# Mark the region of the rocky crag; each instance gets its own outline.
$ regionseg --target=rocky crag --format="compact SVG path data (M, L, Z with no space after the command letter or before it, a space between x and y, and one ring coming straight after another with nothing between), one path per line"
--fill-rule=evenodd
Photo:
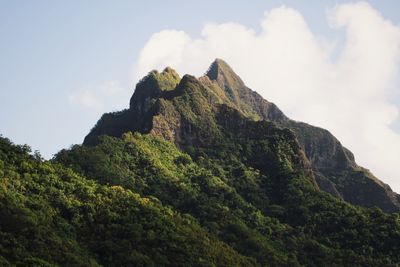
M291 130L305 155L307 162L311 167L313 178L320 189L329 193L350 203L366 207L378 206L385 211L390 212L398 211L400 207L400 197L386 184L381 181L366 169L357 165L352 153L347 149L327 130L304 123L291 120L273 103L266 100L256 92L247 87L240 77L236 74L227 63L220 59L216 59L211 65L205 75L199 78L187 75L181 78L174 70L168 67L163 72L152 71L138 83L131 99L129 109L120 112L104 114L97 124L86 137L84 141L85 145L95 145L99 136L104 135L119 137L125 132L134 131L160 136L175 143L178 147L186 151L192 146L203 146L210 145L215 137L221 135L221 129L223 125L231 127L240 132L252 121L261 123L261 121L272 122L275 126ZM239 113L233 118L220 118L234 112Z

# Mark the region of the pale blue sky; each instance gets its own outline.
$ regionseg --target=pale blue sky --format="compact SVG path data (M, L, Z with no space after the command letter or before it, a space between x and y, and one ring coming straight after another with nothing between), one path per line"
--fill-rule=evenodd
M83 87L92 87L110 80L117 81L120 87L124 88L126 97L124 106L127 106L135 85L132 79L132 69L140 50L154 33L164 29L175 29L182 30L194 37L198 36L205 23L212 22L219 23L232 21L259 30L259 23L265 10L284 5L297 9L304 17L314 33L328 38L337 33L330 29L326 20L326 10L346 1L207 1L107 1L13 1L1 0L0 5L0 133L18 143L27 143L48 158L59 150L75 143L80 143L99 117L99 113L121 108L121 105L91 112L72 104L68 96L73 92ZM391 20L396 26L400 24L400 1L369 1L373 7L380 11L386 19Z

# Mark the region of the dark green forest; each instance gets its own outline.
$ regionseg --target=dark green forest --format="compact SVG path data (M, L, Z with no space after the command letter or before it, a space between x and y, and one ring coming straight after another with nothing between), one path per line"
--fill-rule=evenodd
M246 87L237 75L222 60L216 60L205 76L198 79L188 74L181 79L174 70L168 68L160 73L153 71L139 82L130 102L130 108L119 112L104 114L86 138L83 144L61 150L50 160L45 160L26 145L16 145L4 137L0 137L0 266L289 266L400 266L400 215L398 208L399 196L365 169L357 165L351 152L346 149L327 130L289 120L277 107Z
M39 155L30 155L29 147L13 145L8 139L1 138L0 149L1 182L0 193L0 243L1 265L6 266L180 266L303 266L396 266L400 261L400 215L386 214L377 208L367 209L353 206L315 189L312 183L293 167L284 152L290 145L281 140L266 140L245 148L235 140L227 141L214 151L193 151L191 156L181 152L172 144L159 138L129 133L122 138L103 137L97 147L74 146L71 150L61 151L54 161L43 161ZM228 153L233 145L245 150L250 154L265 153L268 149L280 151L275 159L278 167L266 177L263 171L248 167L240 161L237 154Z

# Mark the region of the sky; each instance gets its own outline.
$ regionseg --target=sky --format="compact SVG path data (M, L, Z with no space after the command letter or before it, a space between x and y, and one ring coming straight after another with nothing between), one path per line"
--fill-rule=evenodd
M19 144L29 144L33 150L39 150L45 158L50 158L61 149L81 142L103 113L127 108L137 81L150 70L172 66L182 75L188 72L201 77L215 57L225 59L248 86L279 106L289 117L328 129L347 147L354 152L357 163L367 168L396 191L400 193L400 115L400 2L396 0L359 2L353 1L198 1L44 1L0 0L0 134Z

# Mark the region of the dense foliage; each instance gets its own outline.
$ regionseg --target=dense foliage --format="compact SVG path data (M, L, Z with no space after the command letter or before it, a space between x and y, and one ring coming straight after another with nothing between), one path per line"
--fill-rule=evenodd
M43 161L38 157L30 156L28 146L14 146L8 139L0 138L0 266L51 266L55 265L70 266L186 266L190 265L205 266L228 266L241 265L245 266L254 265L254 261L247 259L200 227L197 221L189 215L183 215L164 205L154 197L144 197L120 186L102 185L87 179L58 164Z
M400 260L398 253L400 246L400 220L397 214L388 215L377 209L362 209L350 205L316 189L312 182L292 164L293 159L287 158L291 146L278 136L252 144L239 139L224 138L224 142L213 148L192 149L192 157L179 151L174 145L158 138L135 134L126 134L123 140L104 136L97 147L74 146L70 151L60 151L57 160L97 181L104 184L117 185L130 189L143 195L156 197L163 203L184 214L189 214L197 220L202 227L243 255L254 258L260 265L281 266L295 266L299 265L318 266L329 264L335 266L351 265L358 266L395 266ZM278 168L260 168L251 156L272 161L271 165ZM253 166L249 166L249 162L255 162Z
M0 206L0 259L2 265L35 266L99 266L163 266L211 265L222 266L301 266L345 265L364 266L394 266L399 263L400 223L398 214L387 215L378 209L369 210L354 207L317 190L304 173L298 172L287 156L291 146L277 137L246 145L239 139L227 138L215 148L192 149L191 156L180 151L172 144L159 138L129 133L122 139L103 137L100 144L94 147L78 146L59 152L56 162L43 161L39 155L30 155L28 146L15 146L8 139L0 138ZM266 170L249 166L247 161L252 162L251 155L257 158L266 157L280 167ZM272 151L270 155L259 155L264 151Z
M399 266L400 259L400 215L396 213L388 214L377 208L360 208L320 190L318 179L330 179L331 188L339 190L355 203L373 189L379 190L365 206L381 203L383 208L396 204L388 200L396 197L354 163L351 153L344 149L336 139L319 129L299 124L292 129L280 128L282 122L291 123L272 103L260 100L260 96L246 89L238 76L226 71L228 67L221 63L211 68L209 77L197 78L187 75L181 79L170 67L160 73L153 71L138 84L129 109L116 113L105 114L87 137L84 143L59 152L52 161L44 161L38 153L32 154L28 146L13 145L8 139L0 137L0 266Z

